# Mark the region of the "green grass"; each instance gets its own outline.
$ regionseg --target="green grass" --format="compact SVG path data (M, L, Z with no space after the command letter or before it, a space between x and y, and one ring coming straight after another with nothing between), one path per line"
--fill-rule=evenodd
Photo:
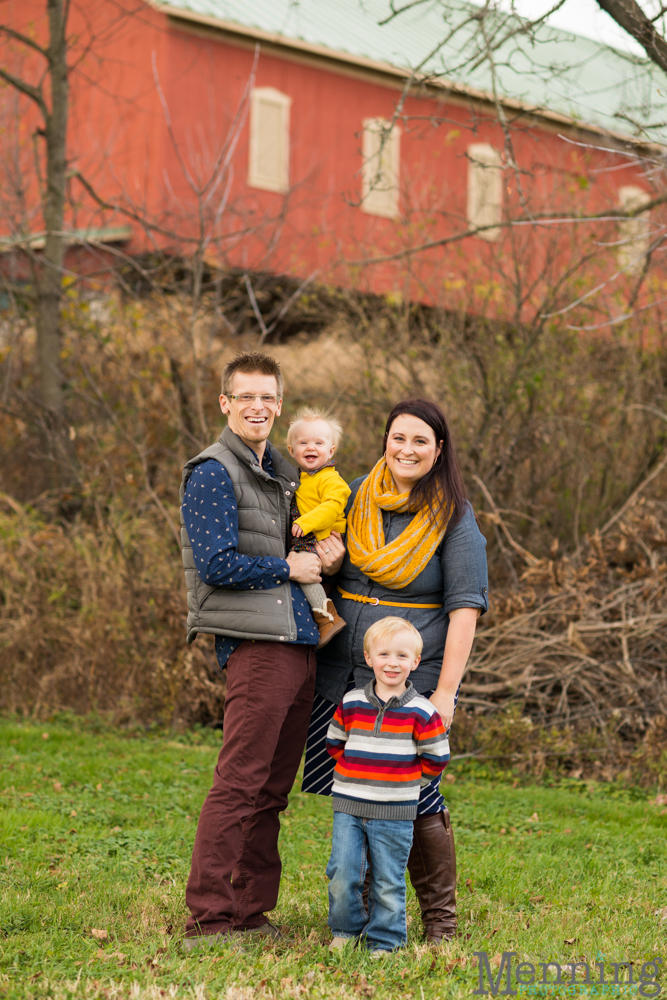
M417 1000L471 996L478 983L471 953L513 951L526 961L629 960L639 963L657 956L667 959L667 925L655 912L667 907L666 816L641 792L619 786L570 781L551 787L490 780L454 764L446 787L458 848L460 937L438 951L419 943L419 919L414 895L409 891L409 947L375 964L360 950L332 957L328 952L326 865L330 844L331 802L294 792L280 835L285 874L275 921L290 930L291 944L249 945L243 954L226 948L204 955L183 953L180 941L186 914L183 895L199 807L209 785L219 734L125 735L72 722L41 725L0 723L1 803L0 997L176 998L246 1000L251 997L413 997ZM105 939L95 938L93 929L108 932Z

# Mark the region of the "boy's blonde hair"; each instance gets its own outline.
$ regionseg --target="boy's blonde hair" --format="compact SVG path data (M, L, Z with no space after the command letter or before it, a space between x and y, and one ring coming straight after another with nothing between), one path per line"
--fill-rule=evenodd
M403 631L411 633L414 643L414 650L415 656L420 656L423 648L423 641L420 633L411 622L401 618L389 616L375 622L365 633L363 646L364 652L370 655L371 647L382 640L390 638Z
M322 409L305 406L299 409L290 422L287 434L287 445L289 449L292 445L294 434L294 429L299 422L306 421L310 421L321 420L327 423L331 429L333 446L337 448L342 436L342 426L338 419L328 411Z

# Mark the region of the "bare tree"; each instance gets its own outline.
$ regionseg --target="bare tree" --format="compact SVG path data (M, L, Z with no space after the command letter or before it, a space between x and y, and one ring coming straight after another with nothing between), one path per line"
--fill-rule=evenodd
M40 191L44 232L44 253L31 255L37 303L37 342L42 422L46 429L52 456L53 485L65 486L73 481L72 454L67 433L64 389L60 361L61 340L60 331L60 309L65 242L64 223L67 164L67 137L69 102L68 32L69 0L47 0L49 35L46 45L6 25L0 25L0 34L38 56L42 65L35 66L32 82L0 66L0 78L32 101L38 112L40 122L35 134L44 140L44 176Z

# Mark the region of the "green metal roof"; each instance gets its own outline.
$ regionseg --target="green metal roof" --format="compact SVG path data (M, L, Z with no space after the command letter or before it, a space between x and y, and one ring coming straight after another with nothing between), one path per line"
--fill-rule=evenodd
M243 30L256 30L282 36L287 44L293 40L351 56L390 64L401 69L421 68L448 81L488 93L493 90L491 67L481 54L476 66L467 59L477 46L474 25L453 29L479 8L454 0L427 0L385 24L380 24L390 13L389 0L156 0L161 9L175 14L202 16L238 25ZM590 39L542 25L531 39L519 34L495 53L498 92L507 97L624 135L639 134L631 122L663 123L667 112L667 79L652 63L627 53L619 52ZM667 128L654 127L644 134L656 141L667 140ZM520 23L514 14L497 14L507 25ZM450 33L450 38L437 53L432 49Z

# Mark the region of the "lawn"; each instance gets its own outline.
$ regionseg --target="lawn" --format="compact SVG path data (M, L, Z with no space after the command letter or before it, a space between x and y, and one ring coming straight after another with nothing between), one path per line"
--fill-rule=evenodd
M282 824L281 843L284 871L279 907L272 918L290 932L290 943L184 954L180 942L185 918L184 889L199 807L209 785L220 733L120 734L102 726L66 721L47 725L0 723L2 897L0 903L0 997L176 998L246 1000L255 997L405 997L418 999L470 997L479 986L473 951L486 951L493 971L502 952L517 952L514 962L589 961L594 979L603 960L612 983L610 963L628 961L636 981L642 963L657 956L667 960L667 810L651 801L656 796L618 785L569 781L551 786L492 780L468 766L453 764L445 786L458 848L460 937L438 950L420 944L417 904L409 890L409 948L377 963L358 950L332 957L328 951L326 867L331 831L331 803L294 791ZM621 966L616 977L623 981L631 971ZM564 986L551 995L566 995Z

